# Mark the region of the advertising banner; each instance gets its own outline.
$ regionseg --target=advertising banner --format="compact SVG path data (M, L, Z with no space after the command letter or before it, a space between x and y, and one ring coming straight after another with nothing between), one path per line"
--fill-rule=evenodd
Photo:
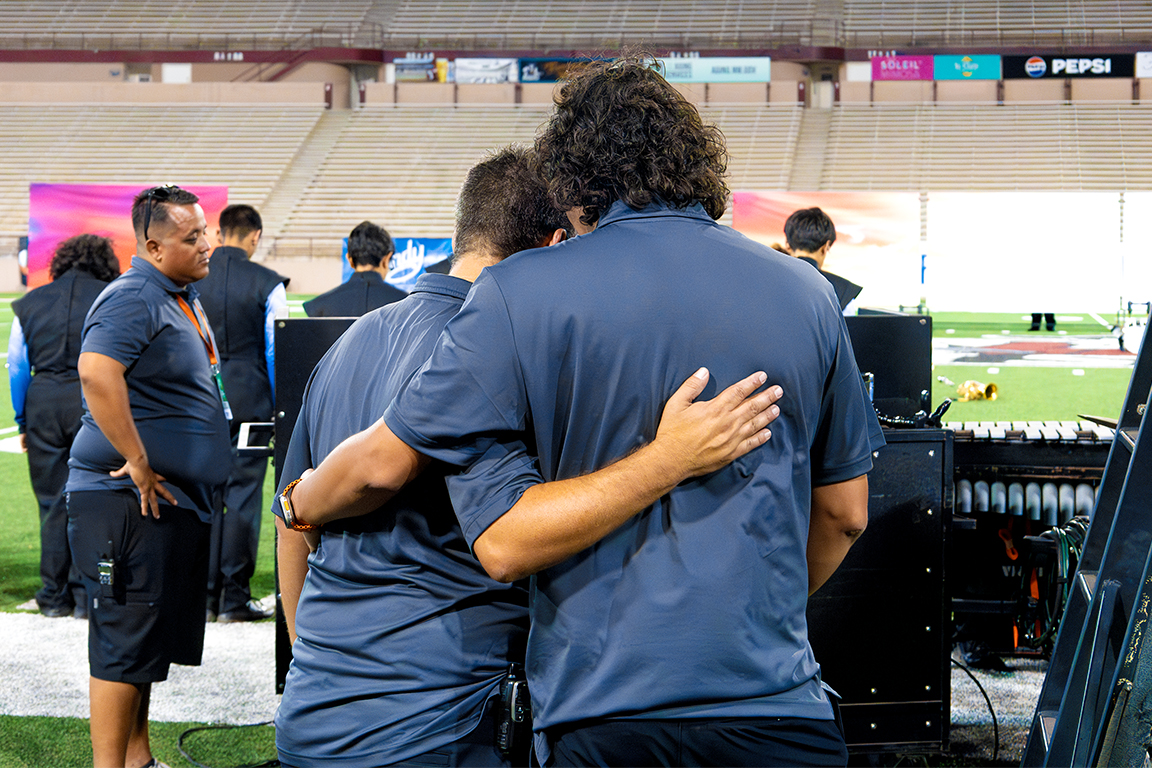
M1137 52L1136 57L1135 66L1136 72L1135 76L1139 78L1152 78L1152 52Z
M665 77L670 83L770 83L771 63L770 57L700 57L698 58L670 58L658 59Z
M570 72L575 72L583 69L595 61L602 61L606 59L596 59L582 58L578 59L566 58L520 58L519 63L519 79L520 83L545 82L556 82L566 79Z
M436 61L434 53L409 53L402 57L393 58L396 82L433 82L437 81Z
M1001 57L997 55L936 55L934 59L934 79L939 80L999 80L1001 76Z
M871 58L872 68L872 77L873 81L894 80L934 80L934 62L932 56L897 56L875 57Z
M455 76L455 82L467 84L472 83L494 84L518 82L519 76L519 60L504 58L458 58L454 60Z
M1135 76L1135 56L1131 54L1092 54L1010 56L1002 56L1003 79L1076 78L1130 78Z
M394 238L395 251L389 264L389 271L385 282L407 292L411 292L420 276L426 272L427 268L451 258L452 254L452 238ZM343 238L341 282L346 282L354 272L348 260L348 238ZM448 272L446 267L443 272Z
M61 242L75 235L89 233L110 238L123 271L129 268L131 258L136 252L136 240L131 221L131 207L135 195L147 188L146 184L123 185L34 183L30 186L29 202L28 289L36 288L49 282L48 268L57 247ZM214 239L220 213L227 204L228 186L180 185L198 196L208 224L210 246L218 245Z

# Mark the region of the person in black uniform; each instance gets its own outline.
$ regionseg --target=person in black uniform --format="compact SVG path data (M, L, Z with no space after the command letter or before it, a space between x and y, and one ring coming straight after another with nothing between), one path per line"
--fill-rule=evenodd
M40 588L35 597L40 610L45 616L87 616L87 602L74 569L67 537L67 506L63 491L68 475L68 456L83 415L80 381L77 366L84 318L93 302L108 283L119 275L120 267L109 239L91 234L81 234L60 243L49 267L51 282L12 302L15 317L10 334L8 358L11 396L24 450L28 453L30 478L39 506L41 526Z
M824 271L823 264L828 252L836 239L835 227L830 218L818 207L794 211L786 221L784 229L789 251L795 256L817 268L835 290L842 311L861 293L862 287L836 274Z
M210 551L207 618L223 622L256 620L271 617L273 610L265 610L252 600L249 583L255 568L263 506L262 492L268 461L264 456L242 456L235 452L241 422L271 422L274 408L274 369L273 324L278 312L287 315L286 287L289 279L264 266L250 261L262 234L262 218L251 205L229 205L220 214L218 240L223 244L212 253L209 275L196 284L219 348L224 385L232 411L230 430L233 449L233 468L223 495L224 514L214 517Z
M354 272L347 282L304 303L303 307L309 317L359 317L372 310L404 298L408 294L384 282L389 270L389 262L394 252L393 242L388 232L381 227L368 221L364 221L351 231L348 240L348 258Z

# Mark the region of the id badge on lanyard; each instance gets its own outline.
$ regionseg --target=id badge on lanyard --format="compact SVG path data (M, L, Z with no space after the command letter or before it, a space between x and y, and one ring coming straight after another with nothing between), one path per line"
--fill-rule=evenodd
M232 420L233 416L225 391L222 379L221 368L218 363L214 363L210 366L218 389L222 404L224 413L228 421Z
M205 346L209 359L211 371L220 396L224 414L228 422L234 418L224 388L220 365L216 355L213 341L199 321L195 312L182 296L177 295L176 299L184 312L195 326ZM205 327L207 327L207 321L205 317Z

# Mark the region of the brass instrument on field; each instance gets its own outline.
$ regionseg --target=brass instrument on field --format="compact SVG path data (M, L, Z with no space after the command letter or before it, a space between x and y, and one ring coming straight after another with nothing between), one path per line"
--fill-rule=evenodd
M967 380L957 388L957 392L961 401L979 400L984 399L991 400L995 400L998 392L998 388L996 384L992 383L985 384L974 380Z

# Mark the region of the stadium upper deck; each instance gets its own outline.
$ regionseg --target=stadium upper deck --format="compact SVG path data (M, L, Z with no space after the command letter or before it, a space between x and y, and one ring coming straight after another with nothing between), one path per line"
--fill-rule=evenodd
M755 50L791 46L858 48L922 47L1093 46L1152 41L1152 4L1138 0L1084 0L1075 3L1040 0L583 0L579 3L556 0L192 0L6 0L0 4L0 47L27 49L266 49L337 46L419 50L438 48L489 50L613 49L621 45L643 44L688 50L729 49Z

